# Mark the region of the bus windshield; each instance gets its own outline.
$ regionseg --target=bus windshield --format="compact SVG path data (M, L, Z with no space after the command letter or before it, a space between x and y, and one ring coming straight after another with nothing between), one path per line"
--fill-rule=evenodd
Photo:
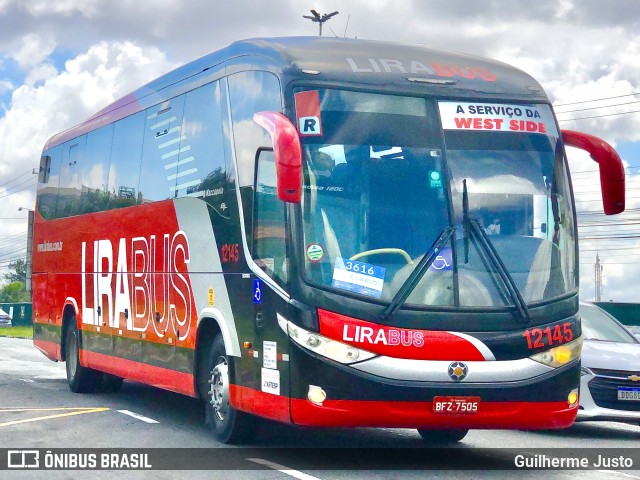
M314 90L320 106L319 126L313 135L301 135L304 167L302 213L305 280L316 286L389 303L408 280L415 283L403 305L413 308L442 307L502 307L514 305L513 286L526 303L540 302L573 291L576 287L575 224L564 157L557 148L558 133L549 108L545 104L518 108L523 116L530 115L537 121L514 125L497 105L487 110L493 117L469 124L461 109L468 111L470 104L437 103L421 98L326 89ZM447 228L455 229L417 280L412 272Z

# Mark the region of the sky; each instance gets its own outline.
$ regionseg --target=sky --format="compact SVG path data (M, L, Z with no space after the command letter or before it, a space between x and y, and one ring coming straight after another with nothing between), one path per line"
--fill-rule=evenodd
M336 1L242 0L231 2L195 0L0 0L0 276L10 261L26 256L26 208L34 208L36 179L31 170L38 167L41 150L48 137L84 120L96 111L163 73L240 39L264 36L318 35L318 26L301 17L313 9L321 13L340 12L324 26L323 34L426 45L490 57L523 69L539 81L554 105L562 129L580 130L601 137L618 149L626 165L627 212L607 218L602 212L597 165L580 150L567 149L579 220L581 299L594 299L594 264L597 253L603 266L603 301L640 302L640 5L635 0L539 0L535 2L504 0L347 0Z

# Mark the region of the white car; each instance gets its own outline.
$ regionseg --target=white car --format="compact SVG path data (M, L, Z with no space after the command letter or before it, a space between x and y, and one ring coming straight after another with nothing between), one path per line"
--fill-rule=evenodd
M640 341L623 325L602 309L592 304L580 302L583 340L580 398L579 412L576 421L598 420L640 424Z
M0 326L11 326L12 324L12 320L8 313L7 313L3 310L0 307Z

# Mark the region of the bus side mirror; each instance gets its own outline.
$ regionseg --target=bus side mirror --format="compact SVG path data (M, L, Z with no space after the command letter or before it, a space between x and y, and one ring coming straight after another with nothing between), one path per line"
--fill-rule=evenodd
M253 117L254 121L265 129L271 136L276 168L277 196L281 201L300 204L302 188L302 160L300 139L294 125L280 112L256 112Z
M601 187L604 211L605 215L612 215L620 213L625 210L625 176L624 167L618 153L605 141L597 137L579 132L567 130L562 130L562 137L565 144L574 147L587 151L591 156L599 165Z

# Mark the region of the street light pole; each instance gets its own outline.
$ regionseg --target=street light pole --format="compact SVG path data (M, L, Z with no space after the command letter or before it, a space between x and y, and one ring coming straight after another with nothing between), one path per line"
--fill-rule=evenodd
M310 11L313 16L303 15L303 18L310 19L314 23L319 23L319 36L322 36L322 27L323 23L327 21L331 18L339 13L337 10L331 13L327 14L320 15L317 11L312 9Z

